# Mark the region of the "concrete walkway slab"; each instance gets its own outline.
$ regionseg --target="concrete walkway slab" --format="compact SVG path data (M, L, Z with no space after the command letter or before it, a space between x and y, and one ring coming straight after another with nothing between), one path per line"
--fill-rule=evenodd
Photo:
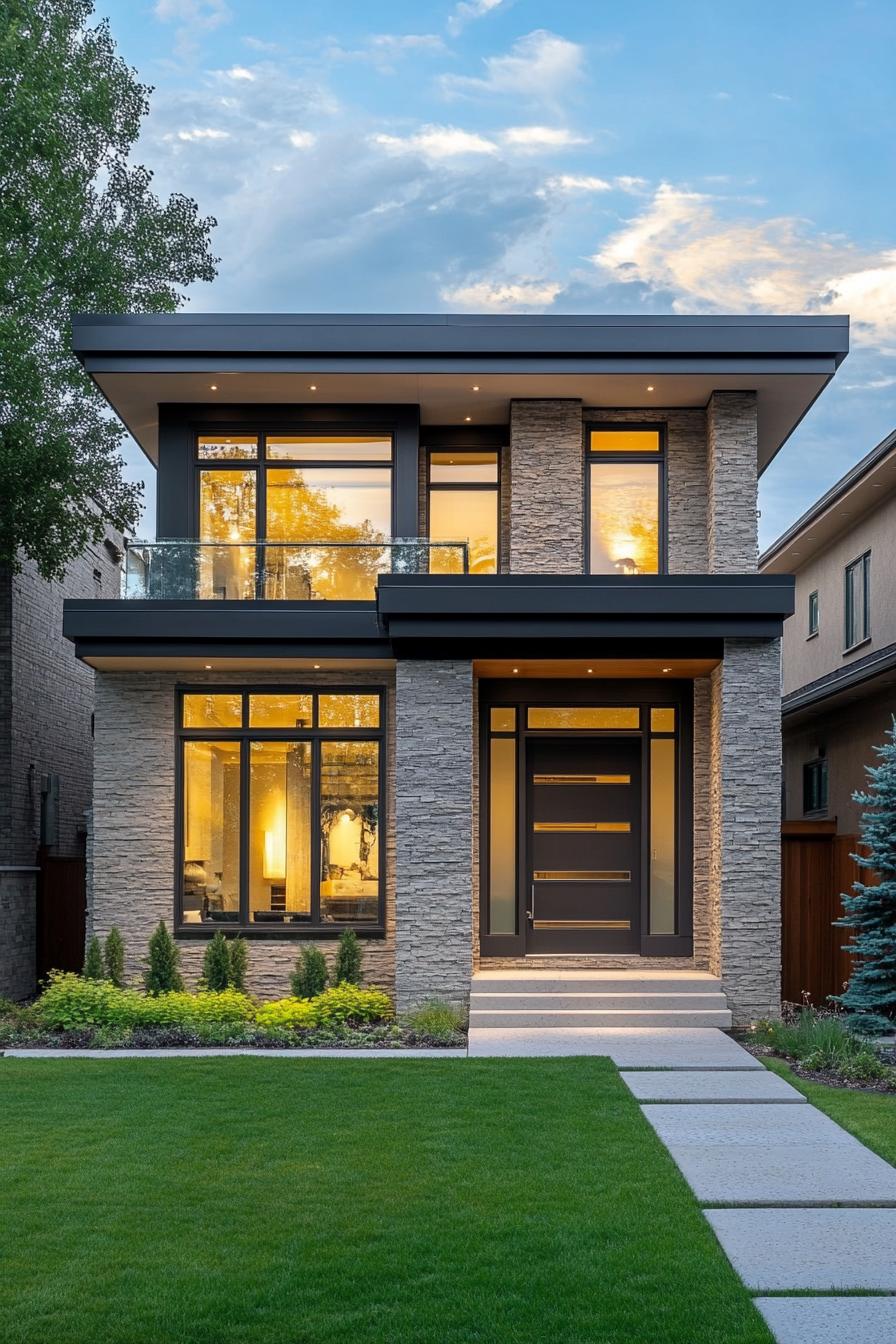
M892 1344L896 1337L896 1298L853 1297L839 1298L832 1297L808 1298L765 1297L754 1300L779 1344Z
M896 1209L707 1209L706 1216L737 1273L749 1288L762 1291L801 1290L840 1291L862 1289L896 1292Z
M619 1068L678 1070L750 1069L763 1071L761 1063L717 1028L567 1028L522 1029L472 1028L469 1034L469 1056L608 1056Z
M822 1206L839 1205L896 1206L896 1169L855 1141L853 1146L843 1143L801 1145L796 1142L763 1145L703 1144L668 1143L669 1152L701 1203L728 1205L773 1205Z
M764 1103L807 1104L805 1097L784 1079L767 1070L740 1070L729 1069L724 1071L648 1070L637 1072L623 1072L621 1076L635 1097L642 1101L689 1103Z
M854 1148L861 1147L856 1140L827 1116L812 1106L800 1107L775 1102L759 1107L748 1104L695 1104L687 1106L659 1104L647 1104L642 1107L644 1115L673 1153L678 1145L700 1145L761 1147L793 1144L799 1147L841 1145Z

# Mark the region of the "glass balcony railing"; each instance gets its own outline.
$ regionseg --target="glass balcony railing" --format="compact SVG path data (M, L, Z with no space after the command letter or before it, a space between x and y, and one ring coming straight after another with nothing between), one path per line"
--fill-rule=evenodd
M202 600L374 601L377 578L382 574L469 573L468 545L463 542L437 542L416 538L384 542L298 543L283 542L215 543L174 540L128 543L122 596L133 599Z

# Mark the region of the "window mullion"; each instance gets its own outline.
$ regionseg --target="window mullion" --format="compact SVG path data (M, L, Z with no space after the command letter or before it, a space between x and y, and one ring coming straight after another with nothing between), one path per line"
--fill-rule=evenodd
M249 836L250 811L249 802L250 776L250 739L244 733L240 738L240 791L239 814L239 883L240 887L239 914L240 927L249 927L249 881L250 859Z
M316 928L320 926L321 836L320 818L321 810L321 738L316 735L312 742L312 774L310 796L310 849L311 927Z

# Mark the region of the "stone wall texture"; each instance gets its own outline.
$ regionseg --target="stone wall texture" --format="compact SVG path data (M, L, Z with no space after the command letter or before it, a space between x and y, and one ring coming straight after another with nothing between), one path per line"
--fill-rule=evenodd
M510 505L510 573L577 574L583 573L583 540L584 472L581 403L577 400L520 400L511 402Z
M176 863L174 850L175 690L179 680L218 686L239 684L323 686L335 684L393 686L390 672L283 674L254 672L242 678L190 674L188 678L169 672L96 673L95 786L89 900L91 930L103 938L115 924L125 939L128 977L141 975L149 936L160 919L173 926ZM365 982L393 990L395 910L394 752L387 748L386 851L386 938L363 938ZM249 990L266 1000L289 993L289 977L298 955L301 940L249 940ZM193 986L198 978L206 943L205 939L179 939L184 979ZM389 694L387 745L394 741L393 694ZM315 941L331 961L336 947L336 938Z
M708 451L708 568L711 573L750 573L756 571L758 558L757 502L757 445L758 441L757 398L755 392L716 391L710 397L706 411L706 427Z
M710 809L712 834L709 869L710 970L721 976L737 1024L743 1025L757 1017L776 1012L780 1005L780 814L781 732L779 712L779 640L726 639L723 660L712 673L710 700Z
M35 964L36 872L13 871L0 869L0 996L16 1001L27 998L35 992Z
M396 779L395 802L396 840L396 993L399 1008L406 1008L434 996L461 1002L468 996L472 961L473 808L473 679L470 661L405 660L398 663L396 671Z

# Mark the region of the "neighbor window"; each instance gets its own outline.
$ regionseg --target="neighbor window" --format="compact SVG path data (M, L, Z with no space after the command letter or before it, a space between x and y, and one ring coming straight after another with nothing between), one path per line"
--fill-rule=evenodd
M827 812L828 802L828 763L826 758L819 758L804 764L803 769L803 814Z
M847 566L845 572L845 647L846 651L870 638L870 569L871 555L870 550Z
M499 455L497 451L470 451L458 450L432 450L429 454L428 500L429 510L429 540L436 542L462 542L468 545L469 572L475 574L495 574L499 570ZM456 573L462 569L462 554L459 548L443 547L431 551L430 568L433 573Z
M381 929L383 916L380 841L382 786L382 695L379 691L319 693L311 690L243 691L196 688L180 694L178 735L180 806L181 887L178 923L185 927L226 925L250 929L302 933L349 925Z
M664 458L662 434L659 428L606 426L592 429L588 433L587 452L588 565L591 574L654 574L665 568L662 510L664 483Z
M373 600L377 573L388 567L384 545L392 536L392 440L390 435L266 435L198 436L199 488L200 591L202 597L287 599Z
M813 636L818 633L819 625L819 598L817 590L809 593L808 602L808 636Z

